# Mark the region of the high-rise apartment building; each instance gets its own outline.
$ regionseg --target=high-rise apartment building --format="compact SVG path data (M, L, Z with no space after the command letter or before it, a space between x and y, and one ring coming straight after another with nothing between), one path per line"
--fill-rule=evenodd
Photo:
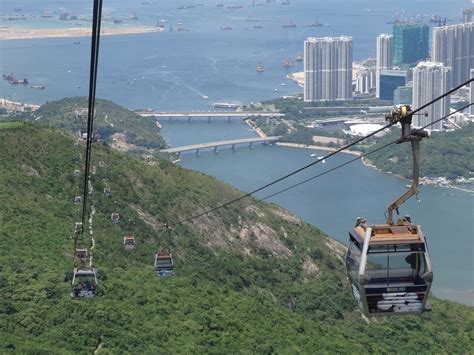
M305 75L304 96L304 101L308 102L330 100L343 100L352 98L352 37L341 36L343 37L308 38L304 43L304 71Z
M469 80L470 69L474 68L474 22L473 22L433 28L432 49L432 60L443 63L444 65L452 68L452 87Z
M356 84L355 91L360 94L372 94L376 86L376 67L369 67L362 70L359 70L356 76L355 81Z
M473 22L474 18L474 8L469 8L464 10L463 11L463 21L464 23Z
M470 105L471 103L470 110L470 116L474 118L474 82L473 80L470 84ZM474 79L474 68L470 70L470 78L473 79Z
M413 108L416 109L422 106L446 92L449 88L450 77L451 73L451 68L445 67L443 63L431 62L421 62L414 68L413 75ZM450 97L448 96L443 99L437 101L423 110L423 113L427 112L427 116L423 115L414 115L413 122L414 127L422 127L448 114L450 110ZM442 122L439 122L427 128L433 130L442 130Z
M381 70L391 69L393 61L392 60L393 56L392 45L393 36L388 34L381 34L377 37L376 46L376 97L380 99L380 74Z
M397 23L393 25L393 65L412 64L427 58L429 54L429 25L418 23Z

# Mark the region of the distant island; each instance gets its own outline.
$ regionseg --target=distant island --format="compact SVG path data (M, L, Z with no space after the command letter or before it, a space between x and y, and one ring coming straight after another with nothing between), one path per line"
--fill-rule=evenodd
M79 37L91 37L91 28L73 27L75 28L45 28L39 29L17 28L2 28L0 31L0 40L26 39L47 38L56 38ZM141 26L135 26L133 27L107 28L102 28L101 33L103 35L126 35L146 33L161 32L165 30L159 27Z

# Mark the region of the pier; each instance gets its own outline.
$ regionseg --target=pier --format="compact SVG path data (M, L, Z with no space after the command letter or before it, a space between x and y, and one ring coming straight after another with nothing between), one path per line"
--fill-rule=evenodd
M245 120L251 117L263 117L272 118L283 117L286 115L279 112L257 111L251 111L231 112L219 111L197 112L158 112L138 111L137 114L143 117L154 117L158 119L162 118L168 118L170 121L174 119L186 119L190 122L194 118L206 118L210 123L211 119L225 118L229 121L233 119Z
M179 156L182 152L189 151L195 151L197 156L200 154L200 150L208 148L213 148L214 152L218 153L218 147L225 146L231 146L231 149L234 150L236 145L244 144L248 144L249 147L252 147L254 143L272 144L276 142L281 139L281 136L273 136L269 137L265 137L249 138L230 140L221 141L206 143L190 145L172 148L164 149L160 152L171 153L175 153Z

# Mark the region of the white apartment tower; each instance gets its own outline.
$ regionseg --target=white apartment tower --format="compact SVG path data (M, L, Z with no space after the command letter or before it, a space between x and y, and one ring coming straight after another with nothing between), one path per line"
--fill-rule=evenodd
M392 63L393 54L392 53L392 43L393 35L387 34L381 34L377 37L376 48L376 97L379 98L380 96L380 71L388 69L392 69L393 64Z
M473 119L474 117L474 82L473 80L470 84L470 105L471 103L470 110L470 115ZM474 79L474 68L470 70L470 78L473 79Z
M441 62L446 66L452 68L452 81L451 86L456 86L469 79L470 69L474 68L474 22L466 23L433 28L432 45L432 60L436 62Z
M440 96L449 89L449 85L451 73L451 68L447 67L442 63L425 61L418 64L413 71L413 108L416 109L424 105L430 101ZM427 116L423 115L415 115L413 118L413 127L422 127L446 115L450 112L450 96L446 97L423 109L423 113L427 112ZM442 121L426 128L432 130L442 130Z
M304 101L309 102L331 100L344 100L352 98L352 37L341 36L343 37L308 38L304 43L304 71L305 75L304 94Z

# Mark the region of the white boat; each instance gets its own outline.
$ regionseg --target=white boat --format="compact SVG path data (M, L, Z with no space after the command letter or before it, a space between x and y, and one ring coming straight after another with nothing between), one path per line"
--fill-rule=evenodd
M325 160L323 156L318 156L317 158L318 160L322 160L323 165L325 162Z

